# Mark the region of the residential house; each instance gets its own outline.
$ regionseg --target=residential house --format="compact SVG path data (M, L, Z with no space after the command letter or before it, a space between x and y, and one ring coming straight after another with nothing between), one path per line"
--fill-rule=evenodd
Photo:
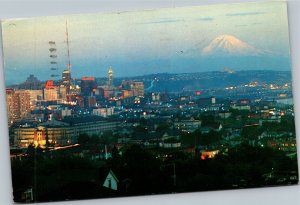
M108 188L109 189L117 191L118 189L119 180L118 179L115 174L114 174L112 170L109 170L109 171L104 181L103 186L104 187Z

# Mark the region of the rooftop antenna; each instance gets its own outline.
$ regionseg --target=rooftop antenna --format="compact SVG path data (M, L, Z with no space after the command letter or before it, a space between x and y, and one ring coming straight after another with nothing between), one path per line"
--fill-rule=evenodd
M67 50L68 59L68 63L66 67L68 70L69 72L71 68L70 56L69 43L68 28L68 22L66 19L66 36Z
M49 49L50 55L49 54L50 60L51 69L50 67L51 73L50 77L54 79L59 75L56 73L58 69L57 59L57 55L56 42L54 41L50 41L48 42L50 47Z
M67 62L66 69L63 73L63 78L64 84L66 87L66 93L67 95L68 96L71 94L72 84L73 86L71 75L71 70L70 53L69 41L68 26L68 20L66 19L66 36L67 52ZM67 99L69 98L67 97Z

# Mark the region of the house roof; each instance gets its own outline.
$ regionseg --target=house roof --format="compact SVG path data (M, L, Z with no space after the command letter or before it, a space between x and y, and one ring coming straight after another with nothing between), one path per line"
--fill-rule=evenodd
M226 124L222 126L226 129L227 128L239 129L242 129L244 125L241 123L234 123L230 124Z
M54 127L62 127L69 126L69 124L61 121L53 120L49 120L45 122L39 124L39 126Z
M219 129L219 128L221 124L222 123L210 123L212 124L208 124L202 127L201 129L206 129L204 128L208 129L206 128L211 129Z
M99 173L100 183L103 183L105 181L109 174L111 174L116 181L119 182L119 180L116 176L114 172L110 169L104 168L105 167L99 169Z
M153 131L148 133L140 132L136 131L134 134L136 135L133 138L137 140L146 140L157 139L161 139L165 133L166 133L168 132L160 131Z
M167 131L163 133L163 135L167 134L169 136L179 136L180 135L180 131L177 129L170 129L172 130L167 130Z
M118 178L116 176L112 170L110 170L107 176L110 174L112 175L117 182L119 182Z
M62 120L62 122L68 123L71 124L75 124L86 123L91 122L106 121L102 118L104 117L96 116L82 116L80 117L67 117Z

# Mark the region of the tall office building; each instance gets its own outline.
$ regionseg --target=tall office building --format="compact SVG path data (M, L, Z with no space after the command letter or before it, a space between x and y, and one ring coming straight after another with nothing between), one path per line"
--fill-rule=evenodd
M144 84L143 82L139 82L133 81L124 80L123 79L121 87L122 85L123 94L124 98L129 97L135 96L138 97L143 97L144 95Z
M142 82L133 82L131 86L131 90L133 91L133 95L135 96L142 97L144 96L144 83Z
M94 77L83 77L81 80L81 95L84 96L89 96L94 95L94 92L96 92L97 84Z
M19 90L7 89L6 92L6 97L7 109L9 124L11 124L15 121L19 119L23 119L29 116L30 110L31 112L30 98L30 94L28 91L24 90Z
M60 98L65 102L69 101L68 100L68 89L65 85L62 84L59 86L59 90Z
M70 94L71 80L71 74L70 70L64 70L62 74L62 85L64 85L66 89L66 93L67 95Z
M35 76L31 74L26 80L26 81L18 85L18 89L34 90L40 90L42 86L42 84Z
M30 102L31 110L34 110L36 108L37 102L42 100L43 92L42 90L26 90L26 93L27 91L30 95Z
M43 90L43 94L44 100L49 101L54 101L59 99L59 87L54 85L54 82L52 80L48 80L48 82L47 80L45 86Z
M110 65L108 72L108 86L111 87L113 86L113 71L111 66Z

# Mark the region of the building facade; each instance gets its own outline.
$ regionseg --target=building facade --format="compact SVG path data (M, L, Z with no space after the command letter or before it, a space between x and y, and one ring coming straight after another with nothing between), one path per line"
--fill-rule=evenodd
M132 96L139 97L144 97L144 84L143 82L139 82L133 81L123 80L122 83L121 88L122 86L123 94L124 98L129 97L134 97Z
M13 123L15 121L19 119L23 119L27 118L30 114L31 108L31 98L30 93L26 90L19 90L7 89L6 92L6 97L7 109L9 125Z
M78 143L77 142L77 139L80 134L97 135L107 131L111 131L116 130L120 126L120 122L103 120L104 119L100 117L95 116L91 117L81 117L83 118L75 117L77 118L69 117L64 120L60 121L53 120L42 123L36 124L25 124L13 127L12 130L12 136L11 136L14 140L14 146L21 148L26 148L33 143L36 146L46 147L47 142L49 146L57 147L55 146L64 146Z

